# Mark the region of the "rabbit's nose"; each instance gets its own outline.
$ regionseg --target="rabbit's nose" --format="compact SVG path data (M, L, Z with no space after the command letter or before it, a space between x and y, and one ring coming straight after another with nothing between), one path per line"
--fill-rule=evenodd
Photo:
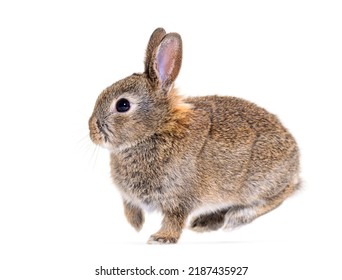
M109 128L108 124L107 124L103 121L102 121L99 119L97 119L96 122L96 126L97 126L99 131L103 134L105 141L106 142L108 141L109 133L112 133L111 129Z
M103 127L103 126L100 121L101 120L97 119L96 122L97 127L101 130Z

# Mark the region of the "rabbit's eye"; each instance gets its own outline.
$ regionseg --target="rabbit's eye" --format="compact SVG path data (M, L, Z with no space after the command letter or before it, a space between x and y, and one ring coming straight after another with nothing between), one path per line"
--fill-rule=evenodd
M129 110L130 108L130 103L127 99L123 98L121 99L119 99L116 104L116 108L117 112L125 112Z

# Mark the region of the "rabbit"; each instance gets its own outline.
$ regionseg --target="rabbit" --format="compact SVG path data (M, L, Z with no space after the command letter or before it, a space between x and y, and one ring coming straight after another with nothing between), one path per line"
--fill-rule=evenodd
M118 81L104 90L99 96L89 121L90 138L96 144L109 149L111 176L123 199L124 213L129 223L138 231L142 228L144 221L144 212L156 210L162 212L163 218L160 230L150 236L147 243L154 244L177 243L184 228L200 232L216 230L221 228L229 230L250 223L258 217L276 208L287 198L300 188L299 165L299 149L293 137L276 116L248 101L239 98L226 96L182 97L174 86L175 81L180 71L182 60L182 39L178 33L166 33L163 28L157 28L150 37L146 50L143 73L135 73L128 77Z

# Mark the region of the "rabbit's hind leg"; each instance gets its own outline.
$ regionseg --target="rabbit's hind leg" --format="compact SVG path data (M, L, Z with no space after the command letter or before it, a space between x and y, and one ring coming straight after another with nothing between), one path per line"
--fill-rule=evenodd
M246 206L238 205L236 206L230 207L226 213L225 214L223 228L225 230L232 230L236 228L249 223L253 221L257 216L256 206Z
M194 217L191 221L189 226L191 230L193 230L199 232L213 231L218 229L222 227L224 223L225 219L225 214L227 213L228 209L222 209L224 210L219 210L214 212L203 214Z
M287 198L294 192L299 188L300 184L290 184L281 191L281 192L274 196L261 199L257 201L251 205L239 205L230 207L226 213L225 212L224 223L223 228L226 230L230 230L249 223L258 217L267 213L276 208Z

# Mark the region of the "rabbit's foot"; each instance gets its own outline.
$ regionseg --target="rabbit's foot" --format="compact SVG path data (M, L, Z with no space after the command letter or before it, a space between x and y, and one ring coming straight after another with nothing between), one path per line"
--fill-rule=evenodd
M138 231L140 231L144 223L144 214L140 208L129 203L125 202L124 203L124 209L125 215L129 223Z
M213 231L218 229L222 227L224 223L225 217L225 215L228 210L229 209L224 209L226 210L220 210L220 211L207 214L199 215L201 216L194 217L190 223L190 229L199 232Z
M150 244L173 244L177 243L178 239L178 237L171 236L169 235L165 235L161 233L157 233L153 235L152 234L147 243Z

